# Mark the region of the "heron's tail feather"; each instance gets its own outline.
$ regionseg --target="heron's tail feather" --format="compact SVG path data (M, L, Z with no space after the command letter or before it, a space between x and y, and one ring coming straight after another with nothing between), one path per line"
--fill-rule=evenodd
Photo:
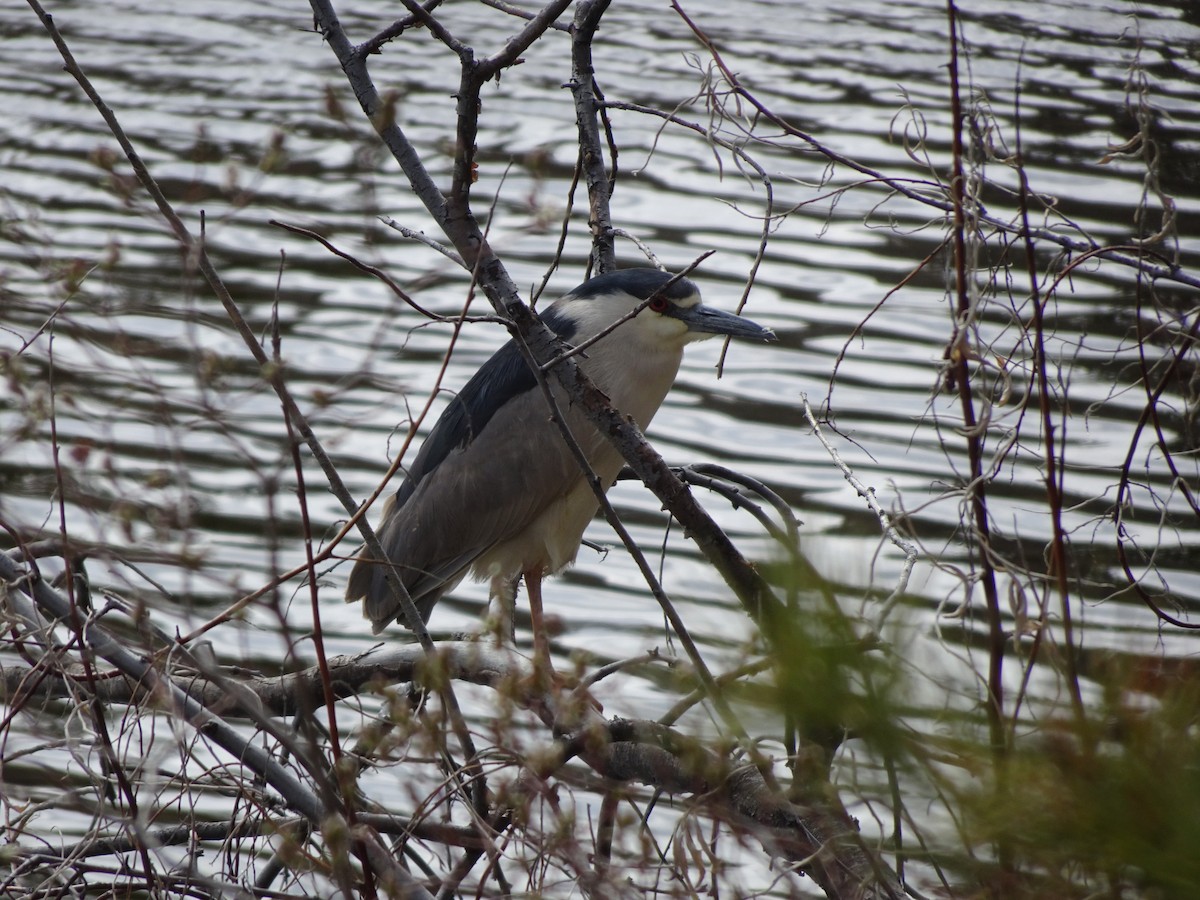
M386 578L388 566L372 558L360 555L355 562L348 579L345 597L347 604L362 600L364 617L371 622L372 632L377 634L394 621L409 627L398 600L395 596ZM413 598L418 612L423 622L427 622L439 595L435 593ZM412 591L411 585L405 584L406 589Z

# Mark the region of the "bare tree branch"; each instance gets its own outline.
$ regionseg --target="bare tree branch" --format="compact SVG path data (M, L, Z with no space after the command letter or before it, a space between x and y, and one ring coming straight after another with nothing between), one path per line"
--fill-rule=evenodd
M490 250L462 192L469 181L458 173L450 199L443 195L431 179L417 153L393 118L378 116L383 106L362 58L356 55L328 0L310 0L319 28L340 62L364 111L409 179L411 187L467 265L497 311L511 322L510 329L541 365L563 350L554 335L534 318L498 257ZM605 434L651 491L660 499L734 591L750 615L771 635L786 622L784 609L761 576L706 513L633 424L619 415L572 361L567 360L553 371L572 399L583 409L601 434ZM456 158L456 173L467 169L460 162L473 154L474 125L460 125L459 136L471 135L471 150L461 146ZM474 119L478 114L478 106L464 105L460 97L458 115ZM465 74L463 83L470 89L471 81Z
M598 123L600 108L595 92L595 74L592 58L592 43L601 20L611 0L585 0L577 6L571 43L572 67L570 87L574 99L580 150L580 164L584 174L589 200L589 224L592 234L592 267L597 275L615 269L615 242L609 202L615 183L617 159L614 151L611 174L606 171Z

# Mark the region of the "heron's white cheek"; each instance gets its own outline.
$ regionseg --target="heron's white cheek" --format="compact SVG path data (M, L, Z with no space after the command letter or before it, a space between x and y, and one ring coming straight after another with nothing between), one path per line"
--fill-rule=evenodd
M630 336L639 342L647 350L681 347L693 339L686 325L677 319L652 313L644 313L633 320L634 330Z
M682 339L683 343L692 343L706 340L719 336L713 333L687 330Z

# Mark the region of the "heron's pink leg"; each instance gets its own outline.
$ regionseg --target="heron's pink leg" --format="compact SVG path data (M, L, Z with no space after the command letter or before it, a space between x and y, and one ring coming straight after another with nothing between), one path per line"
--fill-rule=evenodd
M544 626L541 589L542 579L542 572L540 568L524 572L524 577L529 603L533 636L533 645L535 666L544 664L547 671L552 671L549 643Z

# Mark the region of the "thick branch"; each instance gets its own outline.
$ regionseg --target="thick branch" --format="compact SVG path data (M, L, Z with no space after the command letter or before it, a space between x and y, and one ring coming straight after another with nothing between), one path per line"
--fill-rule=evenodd
M526 50L553 25L573 0L553 0L531 19L523 30L510 38L503 49L491 57L478 61L477 74L481 81L486 81L498 75L502 69L519 63L521 54Z
M105 629L87 620L78 623L80 636L96 655L110 664L135 685L141 695L155 698L246 767L261 777L284 798L289 807L299 813L316 828L322 828L338 817L336 811L330 808L260 746L250 741L168 676L155 668L150 662L134 653ZM6 554L0 554L0 578L13 593L8 602L13 602L16 592L24 592L52 618L68 622L79 617L69 600L51 587L33 572L19 565ZM432 898L420 885L412 881L413 897Z
M691 795L732 826L755 834L768 850L798 864L833 897L889 897L898 895L894 875L869 855L854 825L836 805L796 806L770 787L755 766L735 763L697 740L659 723L619 718L605 720L588 707L583 724L555 743L553 751L531 753L528 758L538 760L537 778L547 779L576 756L603 778L644 784L669 793ZM350 696L373 684L421 683L421 671L430 662L420 647L408 646L327 660L337 696ZM439 676L511 691L533 684L527 662L508 652L492 650L473 642L443 644L439 649ZM317 667L275 678L255 678L240 682L240 687L275 715L291 714L322 701L321 673ZM186 688L189 696L230 715L239 695L198 675ZM526 691L513 699L534 712L547 727L556 727L554 706L539 694ZM110 679L96 682L112 703L135 700L130 684ZM43 681L41 696L68 696L62 677ZM467 831L443 835L430 832L429 839L460 844L469 838ZM5 683L17 682L17 674L6 670Z
M574 100L581 162L589 198L589 224L592 234L592 265L598 275L615 269L615 242L611 218L610 203L613 182L605 168L598 121L600 109L595 93L595 74L592 59L592 42L602 16L609 6L610 0L584 0L576 10L574 33L572 37L572 72L570 86Z
M423 649L415 644L349 656L330 657L327 662L335 696L339 699L357 695L373 683L392 684L420 681L421 668L430 662ZM436 665L452 680L495 686L507 681L515 681L526 674L520 662L507 653L488 649L471 642L442 642L438 645ZM256 705L271 715L288 716L309 711L323 702L322 676L319 667L314 667L276 677L255 677L239 679L239 684L256 698ZM66 682L72 673L47 673L35 688L24 683L30 671L20 667L8 667L3 670L0 686L5 701L24 691L23 696L42 699L70 699L73 695ZM176 683L185 684L187 692L198 701L227 715L236 715L247 708L238 696L230 694L223 685L196 671L190 681L175 675ZM102 678L95 682L96 693L103 700L113 703L132 703L141 692L136 683L114 678Z
M536 360L544 365L562 350L560 343L520 299L520 294L502 263L487 244L474 216L465 208L461 215L451 215L451 204L433 182L415 150L394 120L377 115L382 105L362 57L356 55L328 0L310 0L318 26L339 60L361 105L410 181L414 192L457 250L499 314L511 320L510 331L527 345ZM684 528L738 596L744 607L768 635L785 622L784 609L764 580L735 547L648 443L634 423L620 415L569 358L553 370L573 400L577 402L598 430L610 440L634 470Z

